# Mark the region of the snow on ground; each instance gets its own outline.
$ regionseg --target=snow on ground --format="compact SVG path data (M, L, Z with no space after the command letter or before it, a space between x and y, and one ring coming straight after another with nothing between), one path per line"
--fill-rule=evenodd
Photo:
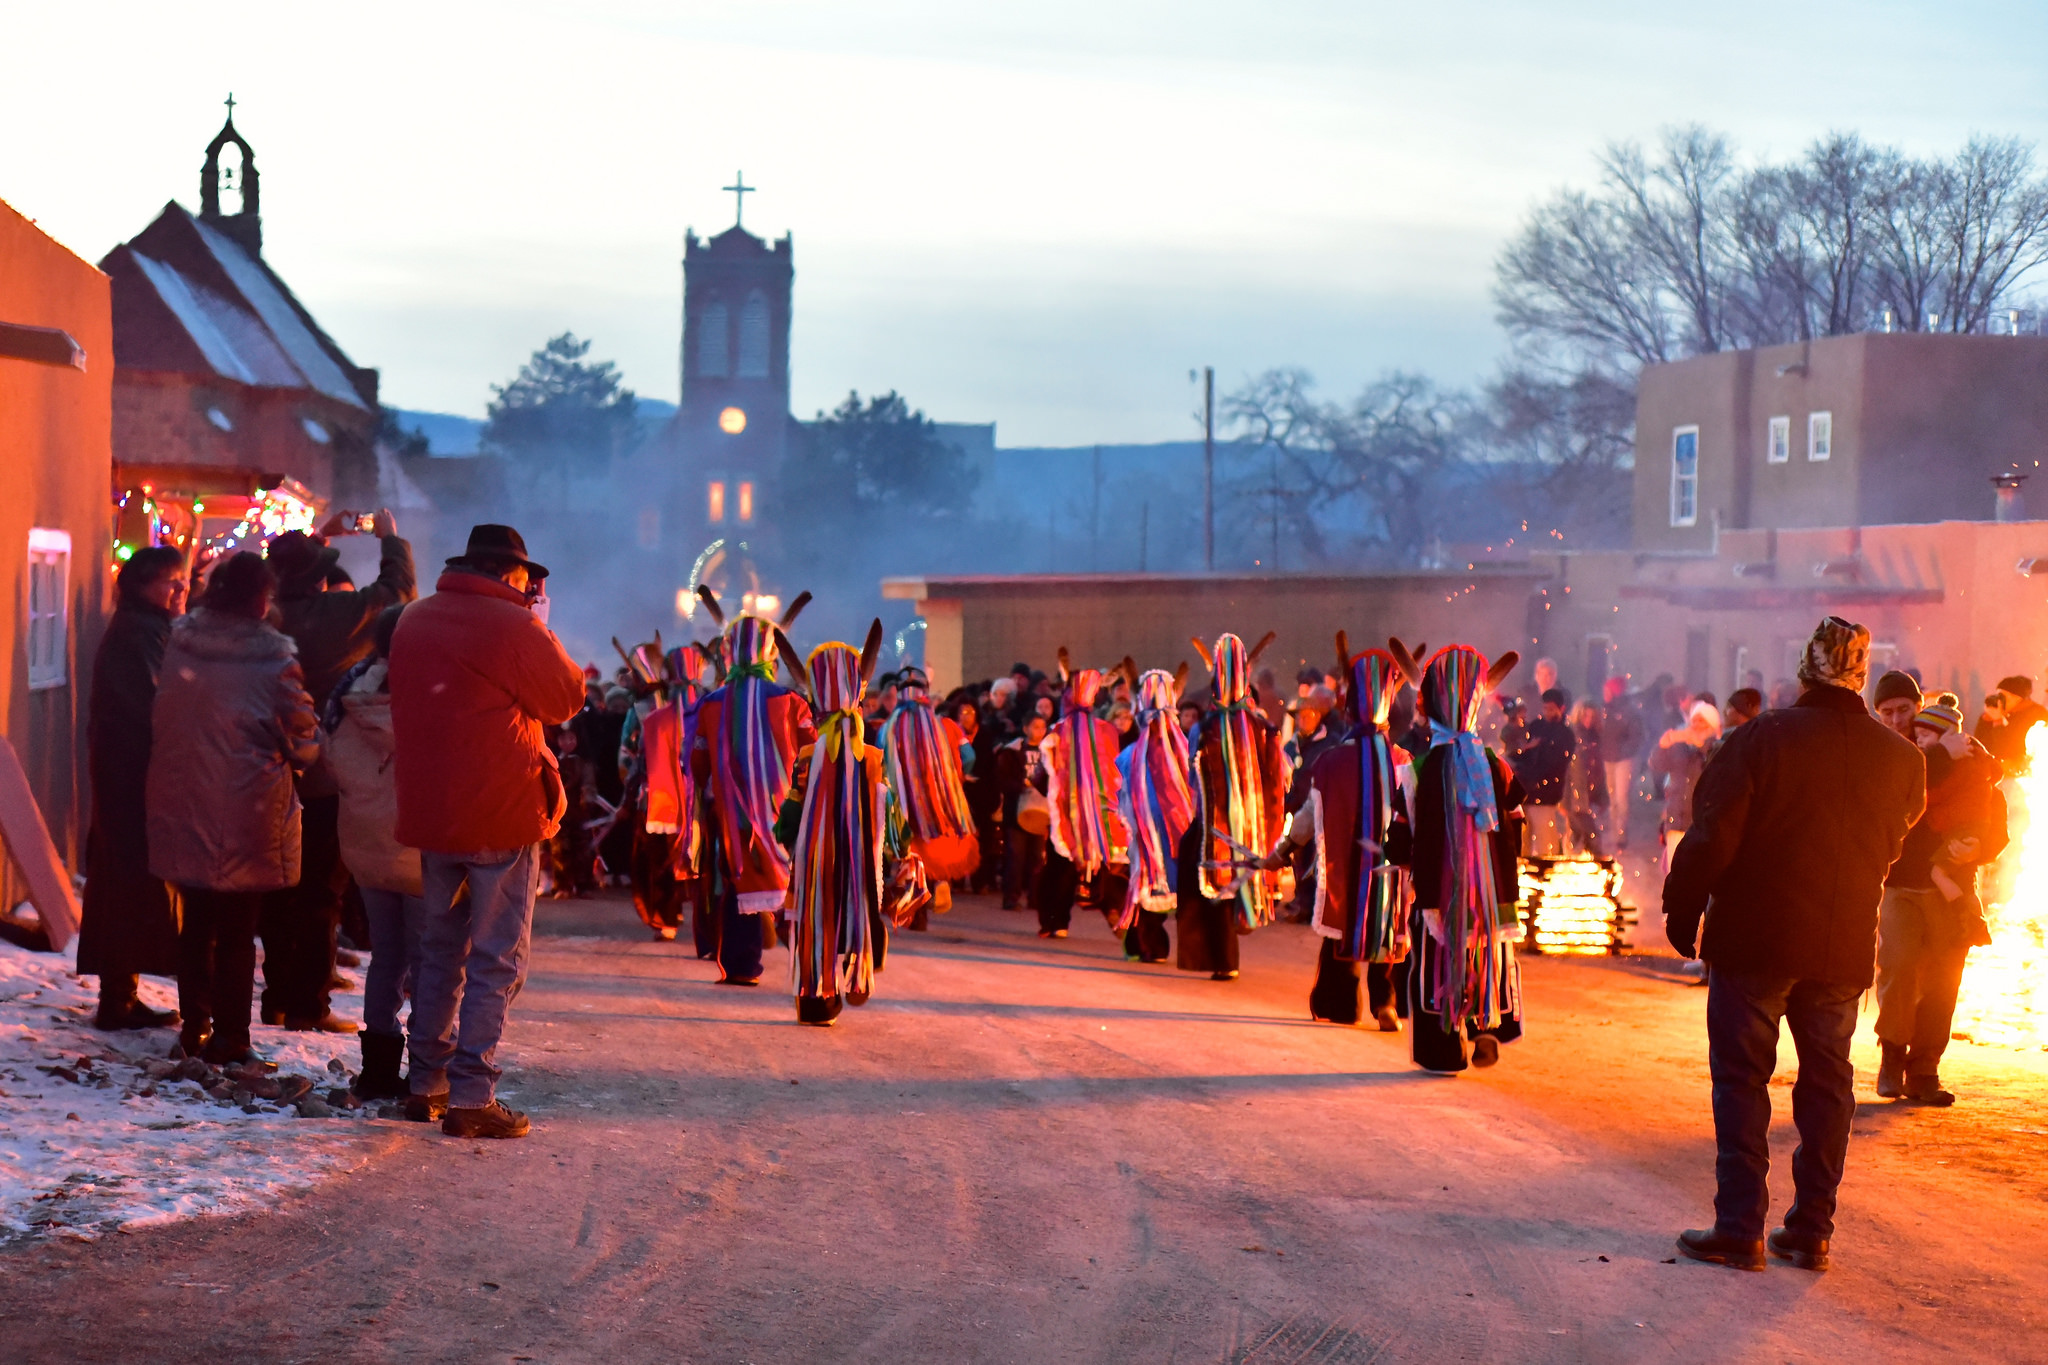
M257 1078L208 1076L222 1096L209 1095L198 1080L151 1074L168 1070L176 1029L106 1033L92 1027L98 980L75 975L75 947L67 954L35 953L0 941L0 1242L44 1234L82 1239L187 1217L252 1209L365 1161L373 1150L366 1110L335 1109L333 1117L301 1117L291 1095L312 1083L304 1099L320 1102L360 1064L356 1037L255 1027L254 1047L274 1061L284 1096L267 1102L254 1093L272 1089ZM140 994L155 1009L175 1007L175 986L165 980L144 977ZM333 997L336 1013L361 1021L360 971L346 971L358 989ZM318 1115L325 1103L306 1103L304 1109Z

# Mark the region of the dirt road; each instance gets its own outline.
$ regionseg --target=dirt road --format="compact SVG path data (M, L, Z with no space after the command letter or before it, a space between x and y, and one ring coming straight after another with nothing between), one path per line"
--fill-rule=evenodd
M1529 1033L1492 1072L1432 1078L1408 1066L1404 1038L1309 1023L1304 1006L1314 946L1305 929L1277 925L1246 940L1244 979L1227 984L1124 962L1099 921L1048 944L1029 919L970 899L926 936L902 936L874 1002L829 1031L799 1029L782 991L721 988L681 944L652 944L620 903L542 907L532 980L513 1012L511 1091L537 1124L527 1142L451 1141L422 1126L376 1125L372 1161L269 1212L114 1237L96 1245L29 1244L0 1253L0 1359L27 1361L842 1361L1364 1362L2048 1360L2048 1112L2044 1057L1960 1046L1950 1074L1966 1105L1945 1113L1869 1101L1859 1109L1834 1273L1748 1275L1671 1259L1675 1231L1710 1220L1711 1154L1700 992L1637 965L1529 962ZM1789 1194L1787 1103L1773 1188Z

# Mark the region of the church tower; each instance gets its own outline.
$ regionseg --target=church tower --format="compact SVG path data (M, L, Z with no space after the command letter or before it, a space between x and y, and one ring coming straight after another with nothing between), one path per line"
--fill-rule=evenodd
M261 255L261 224L259 202L259 178L252 150L236 129L231 118L235 101L231 94L227 101L227 119L206 150L206 157L202 171L200 221L222 232L254 256ZM233 214L223 212L223 190L235 207Z
M733 191L739 207L733 227L705 241L690 231L685 239L681 401L675 427L683 460L685 511L714 534L744 535L763 516L762 495L782 460L789 434L789 343L793 273L792 241L787 233L771 245L743 228L743 195L753 190L738 176Z

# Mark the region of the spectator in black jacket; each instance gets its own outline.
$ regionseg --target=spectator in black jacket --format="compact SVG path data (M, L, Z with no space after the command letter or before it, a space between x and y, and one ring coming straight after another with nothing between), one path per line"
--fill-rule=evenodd
M1565 720L1566 694L1553 687L1541 694L1541 714L1518 727L1511 722L1503 737L1509 745L1508 761L1527 797L1526 854L1537 857L1558 857L1565 852L1568 825L1562 808L1577 740Z
M1869 715L1859 694L1867 677L1868 630L1831 616L1815 630L1799 672L1805 688L1795 706L1766 713L1733 733L1698 781L1691 825L1677 851L1663 891L1667 937L1680 954L1709 962L1708 1036L1718 1157L1715 1227L1682 1233L1679 1247L1690 1257L1751 1270L1764 1269L1771 1075L1775 1069L1781 1020L1789 1023L1800 1057L1792 1104L1801 1140L1793 1159L1796 1200L1769 1239L1769 1251L1807 1269L1824 1270L1855 1103L1849 1049L1860 995L1872 985L1883 883L1925 801L1925 764L1914 744Z

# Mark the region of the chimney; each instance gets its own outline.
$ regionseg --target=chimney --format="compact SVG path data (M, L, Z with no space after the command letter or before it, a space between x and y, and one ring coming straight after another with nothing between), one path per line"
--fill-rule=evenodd
M2027 521L2023 490L2027 475L2007 472L1991 478L1995 491L1994 520L1999 523Z

